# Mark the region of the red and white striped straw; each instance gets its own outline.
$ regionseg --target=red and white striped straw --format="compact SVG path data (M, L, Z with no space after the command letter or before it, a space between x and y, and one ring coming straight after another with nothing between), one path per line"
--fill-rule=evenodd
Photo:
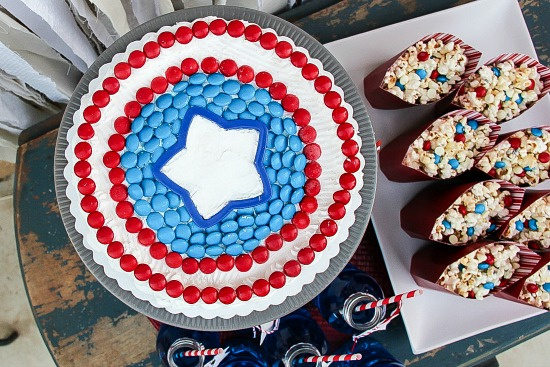
M296 363L306 363L329 362L352 361L362 360L362 355L358 353L356 354L331 355L321 356L311 356L298 359Z
M421 289L416 290L404 293L394 296L357 306L354 310L356 312L364 311L366 310L375 308L383 305L387 305L393 303L399 302L403 299L413 298L414 297L423 294L423 290Z
M183 356L189 357L206 356L211 356L220 354L223 352L223 348L214 348L212 349L192 350L187 350L183 352Z

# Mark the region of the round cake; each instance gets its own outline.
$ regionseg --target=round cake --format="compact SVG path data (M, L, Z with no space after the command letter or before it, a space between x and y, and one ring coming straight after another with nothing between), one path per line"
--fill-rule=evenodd
M283 303L286 298L297 294L319 274L327 270L331 259L337 256L355 218L354 212L361 205L364 159L360 153L361 141L351 105L345 101L343 92L321 62L287 37L277 35L275 31L243 20L207 17L164 27L128 44L125 52L119 53L99 69L98 77L90 81L67 134L65 178L68 184L66 191L76 229L83 237L83 245L93 252L93 261L102 266L105 274L134 296L172 314L207 318L243 316Z

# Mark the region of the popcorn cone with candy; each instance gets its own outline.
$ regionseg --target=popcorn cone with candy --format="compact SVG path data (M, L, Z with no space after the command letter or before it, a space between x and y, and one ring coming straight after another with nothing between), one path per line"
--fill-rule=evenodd
M477 112L465 110L455 110L441 116L418 129L402 135L395 139L382 149L380 156L380 167L388 179L398 182L444 179L455 177L472 168L477 160L497 142L499 127Z
M396 109L433 103L441 100L457 89L460 82L466 78L474 71L481 56L481 53L451 34L441 33L436 33L423 38L377 68L364 78L365 95L372 107L380 109Z

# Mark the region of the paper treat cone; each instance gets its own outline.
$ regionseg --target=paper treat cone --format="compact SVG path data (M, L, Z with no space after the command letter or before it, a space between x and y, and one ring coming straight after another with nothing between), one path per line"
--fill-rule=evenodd
M533 267L529 273L518 280L510 284L510 286L501 291L496 293L495 296L501 298L513 301L519 303L535 307L537 307L520 298L523 288L526 284L529 277L546 266L550 266L550 253L545 253L540 256L540 259L537 264Z
M543 130L550 133L550 126L546 125L542 125L514 131L499 136L495 144L491 148L486 150L483 155L479 157L479 158L476 162L474 169L480 171L489 176L496 179L501 179L505 180L505 178L498 175L496 171L492 172L491 170L488 172L483 171L477 164L482 160L484 156L490 152L491 150L495 150L499 148L503 143L515 134L520 131L524 131L529 129L536 128ZM521 185L519 186L526 187L531 186L527 183ZM540 180L539 184L545 181L546 180Z
M418 194L402 209L400 214L401 226L411 237L430 240L450 245L453 245L444 238L440 240L435 240L432 234L437 218L450 208L457 199L474 185L481 182L493 181L501 184L501 190L507 190L511 193L512 203L508 208L510 213L505 217L499 219L495 218L493 222L496 226L496 232L507 221L519 211L525 190L501 180L487 180L478 182L470 182L457 185L446 183L442 183L429 186ZM453 246L463 246L466 244L457 244Z
M510 280L501 286L500 285L491 290L491 294L498 293L531 272L534 266L537 264L540 257L523 245L507 241L496 241L484 240L461 247L453 247L430 245L423 248L413 255L410 270L413 277L419 286L449 293L462 297L462 296L436 283L448 266L474 251L489 244L516 245L520 248L520 268L517 269Z
M407 166L404 162L409 149L417 138L426 130L430 129L437 120L451 116L464 116L469 120L476 120L480 125L489 124L491 131L489 135L490 143L480 151L480 154L474 159L474 163L487 151L494 145L497 140L500 127L490 121L482 115L476 112L467 110L455 110L441 116L416 129L402 135L393 140L385 147L380 152L380 168L389 180L397 182L405 182L429 180L439 180L442 178L430 176L421 170ZM458 177L461 173L454 177Z
M483 65L485 66L506 61L513 61L516 66L526 63L528 67L536 67L538 73L539 73L542 85L541 91L538 95L538 100L528 105L526 109L520 112L518 116L520 115L537 103L542 97L550 91L550 69L534 59L526 55L517 53L512 53L510 54L502 54L490 60ZM459 98L462 92L463 92L461 87L451 102L451 105L446 108L450 110L458 108L466 108L459 102ZM463 85L468 84L468 78L463 78L464 82ZM499 124L510 120L504 120L502 121L498 121ZM472 78L474 73L472 73L469 78Z
M420 105L407 102L389 92L383 88L383 80L386 73L393 64L408 48L407 48L381 65L364 78L364 85L365 95L372 107L379 109L397 109ZM427 41L431 39L441 40L445 44L452 42L461 46L468 60L466 66L465 72L462 76L462 80L468 77L475 70L482 53L478 51L458 38L450 34L442 33L437 33L423 37L420 41ZM447 95L443 96L437 101L430 102L429 104L435 103L453 93L461 83L457 83ZM416 45L416 42L411 45L412 46Z
M523 201L520 210L502 226L499 230L497 234L498 238L504 240L514 240L505 237L505 233L507 229L510 225L515 225L518 216L522 214L522 212L529 208L533 204L540 199L541 200L550 194L550 190L542 190L540 191L528 191L525 193ZM538 244L532 243L529 241L525 242L521 241L532 250L536 252L550 252L550 248L544 248Z

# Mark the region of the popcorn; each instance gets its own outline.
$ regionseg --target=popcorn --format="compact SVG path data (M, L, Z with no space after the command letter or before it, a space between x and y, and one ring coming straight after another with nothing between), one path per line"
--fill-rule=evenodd
M454 103L464 108L482 113L493 122L502 122L510 120L520 114L538 100L544 86L536 66L529 67L526 62L516 65L513 60L499 62L484 65L468 78L458 94L455 98Z
M392 65L386 73L383 80L382 88L407 102L415 104L424 104L438 100L449 93L457 83L461 81L461 77L465 73L468 60L465 54L465 50L457 43L451 41L445 44L442 40L432 39L425 41L420 41L406 50Z
M431 177L436 177L444 179L456 176L471 168L483 149L491 144L490 134L492 130L490 124L480 124L476 119L469 119L463 115L450 113L439 118L414 141L408 149L402 164L409 167L423 172Z
M546 195L535 201L510 221L501 236L501 238L513 240L515 242L523 243L536 250L546 249L550 248L550 195Z
M549 178L550 158L550 133L544 128L532 128L518 131L511 135L491 149L477 162L476 167L492 176L512 183L519 186L534 186Z
M550 266L548 263L525 280L521 292L520 291L519 299L524 301L536 307L543 308L550 310Z
M520 268L520 262L519 247L515 245L506 245L495 243L491 243L477 249L449 265L437 281L437 283L450 291L467 298L483 299L486 296L496 287L504 286L512 277L515 271Z
M485 181L474 185L464 193L440 216L436 219L435 224L431 232L431 239L438 241L443 241L448 242L453 245L458 245L476 241L479 238L497 229L495 221L509 216L509 208L512 204L513 200L510 191L501 189L501 185L493 181Z

